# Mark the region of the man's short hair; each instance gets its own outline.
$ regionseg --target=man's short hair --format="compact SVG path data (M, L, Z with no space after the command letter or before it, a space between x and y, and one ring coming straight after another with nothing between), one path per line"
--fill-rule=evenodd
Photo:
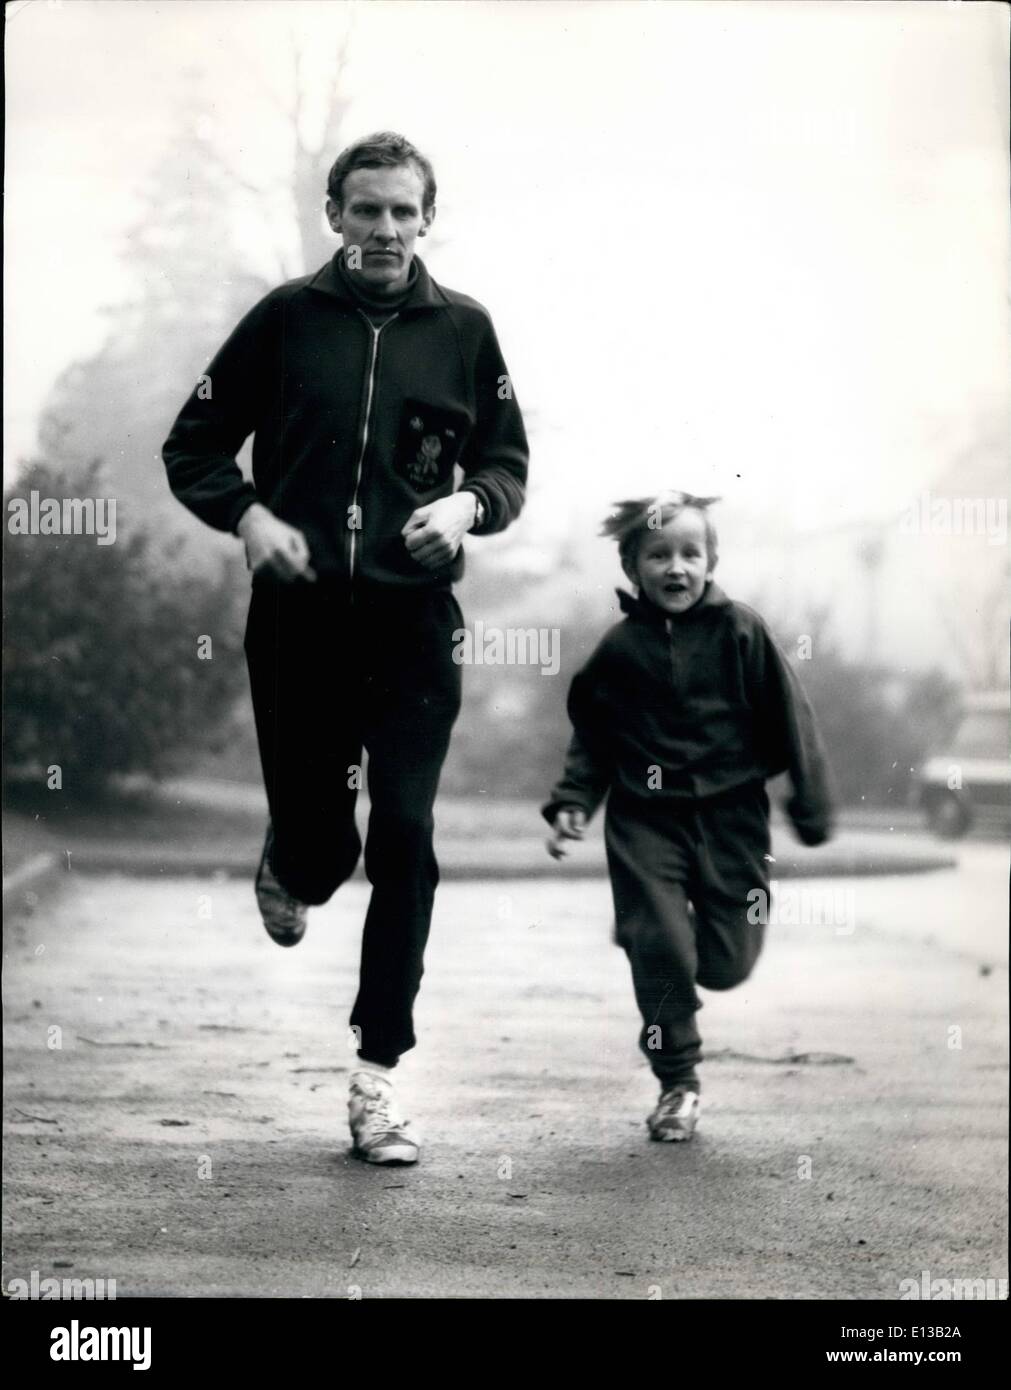
M434 172L430 161L403 136L394 132L385 131L375 133L358 140L341 152L329 171L327 182L327 195L341 208L344 179L355 169L413 165L422 177L424 185L422 207L426 214L435 204L437 190Z
M715 568L718 557L718 538L708 508L720 499L716 497L700 497L680 491L670 490L651 497L631 499L615 503L612 512L604 521L600 534L617 540L622 567L630 577L634 575L639 548L644 538L657 531L685 509L697 510L702 514L705 530L708 565L710 571Z

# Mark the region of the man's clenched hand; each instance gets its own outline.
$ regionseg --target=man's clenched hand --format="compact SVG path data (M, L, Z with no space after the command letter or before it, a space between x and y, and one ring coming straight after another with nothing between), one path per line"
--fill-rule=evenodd
M299 578L314 582L317 576L311 567L309 547L301 531L278 518L262 504L255 503L245 511L238 524L237 531L245 543L247 566L255 574L270 572L283 581L291 582Z
M465 490L421 507L414 511L402 530L408 552L416 560L428 569L435 570L447 565L456 556L464 536L474 523L476 515L476 496Z

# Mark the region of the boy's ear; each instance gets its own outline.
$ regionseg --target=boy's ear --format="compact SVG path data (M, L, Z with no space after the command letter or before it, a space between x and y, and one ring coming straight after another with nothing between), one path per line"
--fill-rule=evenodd
M639 586L639 580L637 571L631 563L622 560L622 569L626 577L631 583L637 587Z

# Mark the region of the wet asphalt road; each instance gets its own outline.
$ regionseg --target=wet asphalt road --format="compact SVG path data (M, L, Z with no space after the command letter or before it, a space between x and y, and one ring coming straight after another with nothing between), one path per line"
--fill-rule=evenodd
M233 880L66 875L58 895L8 926L5 942L7 1180L4 1279L55 1274L116 1278L119 1294L169 1295L898 1298L903 1278L1006 1278L1007 854L999 845L965 843L958 869L912 876L804 882L784 910L753 978L731 994L705 996L704 1118L690 1146L649 1144L643 1122L655 1089L634 1044L638 1027L625 958L611 945L608 890L601 880L453 882L441 886L417 1020L421 1045L400 1067L401 1087L427 1142L417 1168L374 1169L349 1157L346 1125L347 1033L367 885L352 883L312 918L305 943L284 953L263 935L249 886Z

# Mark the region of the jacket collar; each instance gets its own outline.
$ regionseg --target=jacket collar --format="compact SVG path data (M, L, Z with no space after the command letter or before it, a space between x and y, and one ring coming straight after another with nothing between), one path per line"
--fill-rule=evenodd
M397 313L407 309L444 307L449 301L430 275L420 257L415 256L414 264L417 268L417 275L410 293L397 307ZM327 295L353 307L359 306L344 284L337 268L337 262L343 254L342 248L309 281L307 288Z
M627 615L636 620L657 624L664 623L669 616L641 595L635 595L619 587L616 591L621 609ZM678 621L693 617L706 609L726 606L731 602L722 589L711 580L707 585L700 600L684 614L679 616Z

